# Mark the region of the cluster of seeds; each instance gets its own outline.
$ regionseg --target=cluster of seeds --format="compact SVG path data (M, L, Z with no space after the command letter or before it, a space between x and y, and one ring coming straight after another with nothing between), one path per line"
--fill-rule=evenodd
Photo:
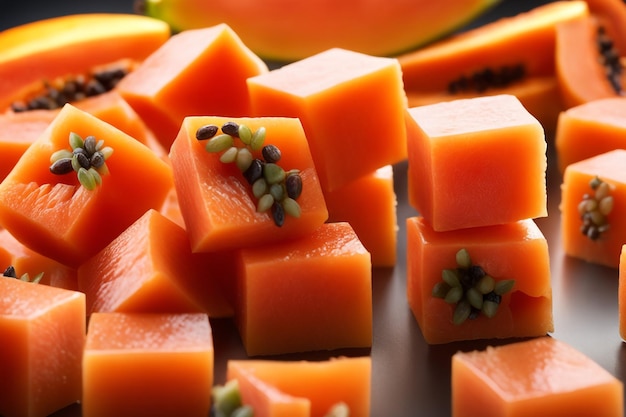
M443 269L442 274L442 280L433 287L432 296L443 299L447 303L456 305L453 315L453 323L458 326L468 319L477 319L481 313L489 318L494 317L501 302L502 296L512 290L515 280L503 280L497 281L491 276L487 274L481 266L473 265L467 249L461 249L456 254L457 269Z
M32 110L50 110L59 108L68 103L76 102L88 97L99 95L112 90L117 84L130 70L124 66L117 66L109 68L105 68L87 76L82 75L62 78L57 79L51 82L44 82L42 89L34 94L29 98L12 103L11 107L14 112L20 112Z
M456 94L464 92L482 93L491 88L500 88L508 86L523 79L525 75L525 67L521 64L507 66L502 66L496 69L488 68L478 71L470 75L463 75L448 84L448 93L452 94Z
M53 174L62 175L73 172L77 172L77 177L82 186L89 190L95 189L102 181L101 175L108 173L106 162L113 152L112 148L108 146L104 146L104 140L96 140L95 136L89 135L84 139L79 135L70 131L69 138L69 143L72 150L64 149L58 150L51 155L50 160L50 170Z
M40 282L44 274L45 273L41 272L31 279L30 275L27 273L23 274L19 279L26 282L36 283ZM2 275L5 277L12 278L18 278L17 275L15 268L11 265L11 266L7 267L3 273Z
M212 403L210 417L252 417L254 414L252 407L249 405L243 405L241 399L239 387L237 379L233 379L222 385L215 385L212 389Z
M612 211L614 203L610 185L596 176L590 181L589 185L593 193L584 195L582 200L577 207L582 221L581 232L591 240L596 240L600 238L601 234L609 229L609 225L607 217Z
M597 39L597 47L600 55L601 63L604 67L606 71L606 76L617 95L623 95L624 91L621 80L621 76L624 69L618 50L615 48L614 43L606 33L605 28L601 26L598 28Z
M220 127L210 124L202 126L196 131L196 138L201 141L207 141L205 147L208 152L217 153L221 152L220 161L226 163L235 163L238 168L252 188L252 192L257 201L257 212L265 212L271 210L272 217L275 224L280 227L284 224L285 216L299 217L302 210L296 201L302 192L303 183L299 171L294 169L286 171L278 165L281 155L279 148L271 144L265 145L266 130L263 126L254 132L246 125L230 121L222 125L220 134ZM254 157L253 152L261 150L262 159ZM243 146L237 146L235 139L239 139Z

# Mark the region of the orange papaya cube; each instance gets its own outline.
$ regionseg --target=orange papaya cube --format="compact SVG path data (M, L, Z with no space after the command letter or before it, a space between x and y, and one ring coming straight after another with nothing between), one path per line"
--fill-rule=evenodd
M204 116L186 117L170 150L170 159L173 167L174 181L182 215L194 252L207 252L241 248L307 236L327 220L328 212L315 167L301 123L298 119L277 117L235 118ZM205 141L196 140L196 131L207 124L220 127L230 121L245 125L255 132L262 128L266 131L265 144L272 144L279 148L282 155L277 165L286 171L298 169L302 180L302 193L296 200L301 210L300 217L286 216L283 226L279 227L275 224L271 211L257 212L258 199L253 195L251 186L234 163L220 162L221 154L205 151ZM264 160L261 151L251 151L254 158Z
M287 394L257 377L250 369L235 367L237 375L230 380L230 384L236 383L239 390L242 405L251 407L255 417L311 417L311 401L307 398L294 396Z
M0 166L0 180L4 178L17 162L28 147L39 137L58 114L59 110L32 110L18 113L8 112L0 115L0 151L3 156L3 162ZM101 95L90 97L77 103L76 107L87 112L127 133L142 143L147 143L149 135L143 122L130 106L115 92L111 91Z
M220 24L212 27L188 30L176 34L144 60L136 69L121 80L116 89L133 107L167 150L173 141L184 118L189 115L220 115L238 117L250 115L250 104L246 79L268 71L267 65L248 48L228 25Z
M618 295L619 317L619 332L622 339L626 341L626 243L621 247L620 256L618 271L619 282L618 287Z
M30 146L0 185L0 224L27 247L48 257L70 266L76 267L103 248L149 209L161 206L173 183L172 169L150 149L118 129L88 113L68 104L62 109L42 135ZM83 138L92 135L114 151L106 161L108 172L101 175L102 183L91 190L81 185L74 171L64 175L52 174L50 159L53 153L60 150L72 150L68 139L72 132Z
M360 240L371 255L373 267L392 267L396 264L397 234L398 227L396 210L397 204L397 197L395 193L393 171L392 166L388 165L332 191L325 193L325 199L329 214L329 221L334 222L347 221L352 226Z
M626 150L618 149L573 163L566 167L563 178L560 208L561 214L561 235L563 252L569 256L613 268L618 268L622 245L626 240L626 220L622 215L626 209L626 173L624 169L626 162Z
M569 164L613 150L626 148L626 97L612 97L610 98L600 99L576 106L560 113L558 120L555 141L559 168L562 173Z
M31 280L43 273L38 283L71 290L78 290L77 277L77 273L76 269L49 258L26 247L5 229L0 229L0 248L6 251L10 259L3 264L5 269L10 265L14 267L17 277L21 279L26 273Z
M185 230L154 209L150 209L140 218L97 254L83 263L78 269L78 288L86 294L87 306L87 313L102 312L172 313L199 312L207 310L211 313L230 309L221 292L220 281L213 277L211 269L204 258L192 254ZM200 297L204 297L204 302L200 303Z
M372 56L339 48L334 48L248 79L252 115L297 117L302 121L324 191L331 190L380 168L406 159L406 133L403 119L407 101L403 88L401 70L397 59Z
M514 95L497 95L458 100L410 108L408 126L408 202L438 231L443 231L513 222L529 218L545 217L547 213L546 175L547 161L546 155L547 145L542 125L526 110Z
M370 347L372 342L371 258L348 223L325 223L309 236L301 239L241 250L238 259L238 302L235 308L235 318L245 349L250 356L264 355L354 347Z
M506 224L442 232L436 232L422 216L407 218L407 296L409 305L427 343L438 344L463 340L542 336L553 330L552 299L548 246L545 238L533 220L529 219ZM464 249L469 256L474 276L461 272L471 270L465 264L460 271L456 253ZM502 293L496 288L513 279L513 287ZM456 283L445 278L444 271L455 271ZM478 282L485 274L491 278L491 284L484 283L479 286ZM471 289L479 291L479 301L469 295ZM495 311L486 310L495 306Z
M86 333L85 295L79 292L4 277L0 279L0 332L2 339L0 350L0 374L2 378L0 393L0 415L8 416L44 417L81 400L82 356Z
M155 417L175 415L205 417L209 414L211 404L210 393L213 383L214 351L211 327L207 315L202 313L186 314L97 313L90 317L83 358L83 385L82 416L87 417L97 417L150 415Z
M346 404L351 417L370 417L371 395L371 357L367 356L355 357L345 357L341 356L319 361L261 360L228 360L227 365L227 380L238 379L243 404L251 395L242 382L248 377L253 383L252 377L283 394L294 398L307 399L310 404L310 417L325 417L332 407L340 403Z
M452 356L451 373L452 417L507 417L540 416L562 417L579 416L615 417L623 416L623 383L579 350L559 340L545 336L495 347L490 346L481 351L459 352Z

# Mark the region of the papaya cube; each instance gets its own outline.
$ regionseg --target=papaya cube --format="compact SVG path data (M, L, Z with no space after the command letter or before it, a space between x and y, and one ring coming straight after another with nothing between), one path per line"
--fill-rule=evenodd
M113 126L82 110L67 103L41 136L30 146L0 185L0 224L27 247L48 257L72 267L76 267L99 251L150 208L160 207L173 184L173 179L171 167L146 146ZM90 190L80 184L75 171L61 175L51 173L51 155L60 150L71 151L69 139L72 132L83 138L94 136L114 151L106 161L108 171L101 175L102 183Z
M329 214L329 221L334 222L344 221L350 223L360 240L371 255L373 267L392 267L396 264L397 234L398 228L396 211L397 199L394 188L393 169L388 165L358 179L350 182L333 191L325 192L325 199Z
M250 356L265 355L355 347L370 347L372 342L371 258L348 223L326 223L309 236L297 240L241 250L239 254L238 265L239 269L237 291L239 299L235 309L235 318L245 349Z
M456 100L410 108L408 124L408 202L438 231L442 231L507 223L530 218L545 217L547 213L546 173L547 164L546 153L547 146L542 126L522 105L516 97L510 94Z
M376 57L339 48L334 48L248 79L252 113L256 116L277 116L298 117L302 122L324 190L331 190L382 167L406 159L406 133L403 119L407 101L403 88L401 71L398 61L392 58Z
M619 149L600 154L568 165L564 172L560 207L561 213L561 237L563 250L567 255L590 262L614 268L618 267L622 245L626 240L626 220L623 215L626 205L626 173L624 169L626 162L626 150Z
M184 118L189 115L206 115L245 116L250 114L250 105L246 79L268 71L267 65L248 48L244 44L235 32L226 23L209 27L187 30L174 35L121 81L116 88L140 116L164 147L168 150Z
M436 344L465 340L541 336L553 330L552 299L548 246L545 238L533 220L529 219L506 224L441 232L434 231L428 222L421 216L407 218L407 296L409 305L427 343ZM445 295L459 285L443 285L444 270L456 270L458 266L456 259L457 253L463 249L467 250L472 266L479 266L483 272L468 278L458 273L458 279L462 284L462 297L448 301L436 295L435 289L442 287ZM494 298L494 289L487 286L480 290L480 302L471 305L470 316L463 321L454 322L457 306L469 300L468 288L478 289L477 283L484 273L492 277L496 285L507 280L515 280L512 289ZM499 302L494 315L488 315L480 304L487 306L486 300Z
M211 404L210 395L213 382L214 350L211 329L207 314L161 314L115 313L94 313L90 318L83 359L83 388L82 415L86 417L135 416L139 415L164 416L178 415L204 417L209 414Z
M626 149L626 97L612 97L590 101L568 109L560 113L558 121L555 139L559 168L562 173L569 164L601 154L616 149Z
M2 339L0 350L0 415L7 416L44 417L81 400L81 367L86 328L85 295L79 292L0 276L0 332Z
M217 259L211 262L207 256L192 253L185 230L156 210L150 209L140 218L97 254L82 264L78 269L78 288L85 293L87 298L87 313L100 312L186 313L203 311L213 315L231 315L232 309L223 296L219 278L214 273L213 263L217 264Z
M574 416L615 417L623 416L623 384L589 357L568 344L546 336L485 349L481 351L459 352L453 355L451 376L452 408L452 417L511 417L534 416L569 417Z
M329 415L329 410L338 403L346 403L351 417L369 417L371 403L371 356L345 357L341 356L319 361L261 360L228 360L227 365L227 380L236 379L239 383L243 403L259 404L258 398L254 398L257 392L264 392L271 406L287 399L291 406L305 409L303 402L308 405L310 416L322 416ZM257 407L254 414L260 417L267 414L257 414Z
M327 220L328 212L315 167L301 123L298 119L278 117L234 118L207 116L190 116L185 119L170 150L170 158L173 168L176 191L183 220L194 252L211 252L248 247L307 236ZM287 214L281 227L276 226L271 210L258 212L258 199L254 196L251 185L234 163L221 162L221 153L205 151L206 141L196 140L196 132L200 127L211 124L220 127L227 122L234 122L248 126L254 133L264 127L266 134L264 144L272 144L279 148L281 155L277 165L285 171L297 169L302 180L302 192L296 200L301 210L299 218ZM264 160L261 150L252 150L253 158ZM235 146L243 146L240 142Z

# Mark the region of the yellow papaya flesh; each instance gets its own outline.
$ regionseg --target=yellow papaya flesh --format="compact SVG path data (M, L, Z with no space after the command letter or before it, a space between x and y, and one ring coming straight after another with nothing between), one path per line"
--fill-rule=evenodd
M88 13L71 15L47 19L19 26L0 32L0 109L7 109L15 100L20 99L32 92L34 86L60 77L77 76L89 73L93 68L126 59L133 61L141 61L164 43L170 36L170 29L167 24L157 19L131 14Z
M142 5L145 14L168 22L175 31L213 26L224 22L235 30L249 48L263 58L278 61L295 61L335 47L381 56L393 55L423 45L455 30L498 3L501 0L394 0L386 1L383 8L379 3L366 0L323 0L293 1L286 3L282 0L249 1L239 0L143 0Z

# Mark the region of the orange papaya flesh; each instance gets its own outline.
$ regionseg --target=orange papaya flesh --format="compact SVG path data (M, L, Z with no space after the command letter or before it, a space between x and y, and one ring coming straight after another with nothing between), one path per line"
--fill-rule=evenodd
M302 126L298 119L274 117L248 118L236 118L205 116L191 116L185 118L170 151L170 157L173 169L175 186L180 208L194 252L209 252L255 246L309 235L328 219L328 211ZM195 139L198 128L208 124L220 126L229 121L247 125L254 132L263 126L266 130L265 144L273 144L280 149L282 156L277 164L285 170L299 169L302 180L302 193L296 200L301 209L300 217L286 216L284 224L280 227L276 225L270 212L257 212L257 200L252 193L251 187L237 167L220 161L220 154L205 151L205 142ZM262 160L261 151L254 151L253 156Z
M63 264L40 254L26 247L5 229L0 229L0 247L7 251L10 257L4 264L4 267L13 266L16 272L17 277L21 278L24 274L28 274L31 280L41 274L40 284L53 286L70 290L78 290L77 276L76 269Z
M230 371L235 376L231 376L232 380L236 381L240 394L242 405L250 406L254 411L254 416L259 417L311 417L311 403L309 399L290 395L285 393L258 377L251 371L247 369L231 366Z
M554 91L549 80L556 75L554 60L556 37L554 26L558 23L590 15L585 1L558 1L543 5L524 13L504 18L453 36L420 49L397 56L402 68L404 85L411 107L434 102L490 94L516 94L536 117L544 121L546 126L552 126L555 121L555 108L561 109L559 97ZM544 89L538 98L533 99L537 94L537 89Z
M0 414L8 416L47 416L81 400L81 363L86 331L85 300L83 293L27 282L12 278L0 277L0 330L4 341L0 358L0 373L11 383L3 383L3 388L0 392Z
M338 48L333 48L305 59L248 79L253 116L273 116L298 117L302 122L324 191L330 191L386 165L398 163L406 159L406 135L403 118L407 103L406 96L402 86L402 74L396 59L372 56Z
M324 417L333 406L341 402L348 406L350 416L359 417L366 417L370 415L371 399L371 357L367 356L355 357L345 357L341 356L319 361L260 360L262 359L232 360L227 361L227 380L236 379L240 381L244 376L264 384L276 390L284 395L307 400L310 404L310 417ZM240 385L241 393L244 399L248 391Z
M247 78L268 71L267 65L244 45L234 31L224 24L211 27L187 31L174 35L161 47L140 64L137 69L124 78L116 88L138 113L167 150L173 141L184 118L189 115L218 115L238 117L251 115L246 80Z
M605 29L608 36L615 44L616 48L623 57L626 53L626 4L620 0L586 0L589 9L591 13L597 20L599 25Z
M622 96L626 93L626 74L620 56L626 53L618 50L601 40L605 35L599 35L600 27L596 16L589 16L558 24L556 29L557 35L556 62L557 74L563 103L566 109L594 100L611 97ZM601 52L600 48L607 48ZM626 24L625 20L622 24Z
M558 417L566 417L574 415L613 416L623 415L623 383L596 362L570 345L551 337L546 336L495 347L490 346L481 351L458 352L452 356L452 415L459 417L485 416L523 416L538 415Z
M45 131L25 152L15 166L0 185L0 223L29 248L69 266L77 266L104 247L149 208L159 207L173 184L171 168L147 147L111 125L73 106L68 104L59 113ZM106 163L109 173L102 175L102 184L91 191L80 185L75 172L64 175L53 174L50 170L50 157L54 151L70 148L68 139L71 131L84 138L92 134L116 150Z
M95 13L93 14L78 14L48 19L19 26L0 32L0 109L7 109L13 101L24 96L25 91L30 91L35 84L56 79L58 77L75 76L87 73L97 66L110 64L122 59L140 62L165 42L170 36L170 30L167 24L159 20L131 14L117 14Z
M397 250L397 233L398 229L396 208L397 200L394 188L393 171L392 166L388 165L343 186L334 191L326 192L325 199L329 213L329 222L347 221L352 226L363 244L371 255L373 267L392 267L396 264Z
M0 179L4 179L28 147L40 136L59 113L60 109L52 110L34 110L22 112L14 112L10 111L0 115L0 147L3 158L3 163L0 167ZM149 145L157 152L159 151L144 123L126 101L125 102L117 92L112 91L88 98L75 103L75 107L85 111L125 132L140 142ZM160 151L161 155L166 152Z
M249 356L266 355L347 348L371 347L372 339L371 258L349 224L345 223L326 223L308 236L300 239L252 248L241 249L237 259L237 303L235 307L235 318L245 349Z
M175 415L190 416L206 416L210 414L214 367L214 351L211 325L206 314L199 313L181 314L95 313L90 318L83 358L83 380L82 415L95 417L122 416L141 414L159 417Z
M220 289L220 282L212 275L211 266L198 257L192 254L185 231L180 227L153 209L149 209L146 213L124 231L96 255L84 262L78 269L78 286L87 296L87 313L100 312L183 313L202 312L218 313L228 315L232 310L226 305ZM199 297L204 297L204 302L200 302Z
M569 164L616 149L626 148L626 97L611 97L603 99L599 99L573 107L562 112L558 120L555 140L559 169L562 173Z
M498 95L455 100L408 109L407 126L409 159L408 184L408 201L438 231L506 223L531 218L546 217L547 211L546 173L547 166L545 133L539 122L526 110L514 95Z
M436 2L420 1L389 1L381 8L379 4L358 0L338 2L330 0L318 0L294 3L287 7L280 1L271 0L261 3L251 2L180 0L146 0L142 2L145 14L162 19L170 24L174 30L180 31L226 23L234 29L254 52L266 59L287 62L299 60L333 47L338 47L378 56L388 56L419 47L460 27L496 4L500 0L445 0Z
M409 217L406 222L408 263L407 268L407 294L410 307L427 343L436 344L462 340L541 336L553 330L552 301L548 247L545 238L532 219L501 225L437 232L421 217ZM453 323L454 305L432 295L434 287L442 280L442 270L456 268L455 255L461 249L466 249L474 265L478 265L497 281L511 279L515 281L513 289L503 295L494 317L488 317L482 313L459 324Z
M626 161L626 149L616 149L568 165L563 175L562 194L560 206L561 218L561 240L564 253L569 256L616 269L619 265L621 246L626 240L626 222L621 214L626 210L626 176L623 168ZM602 182L608 184L608 193L604 191L597 193L591 186L596 177ZM600 210L600 202L605 196L610 198L609 208ZM583 205L584 200L590 199L597 200ZM589 222L588 216L593 216L593 222Z

